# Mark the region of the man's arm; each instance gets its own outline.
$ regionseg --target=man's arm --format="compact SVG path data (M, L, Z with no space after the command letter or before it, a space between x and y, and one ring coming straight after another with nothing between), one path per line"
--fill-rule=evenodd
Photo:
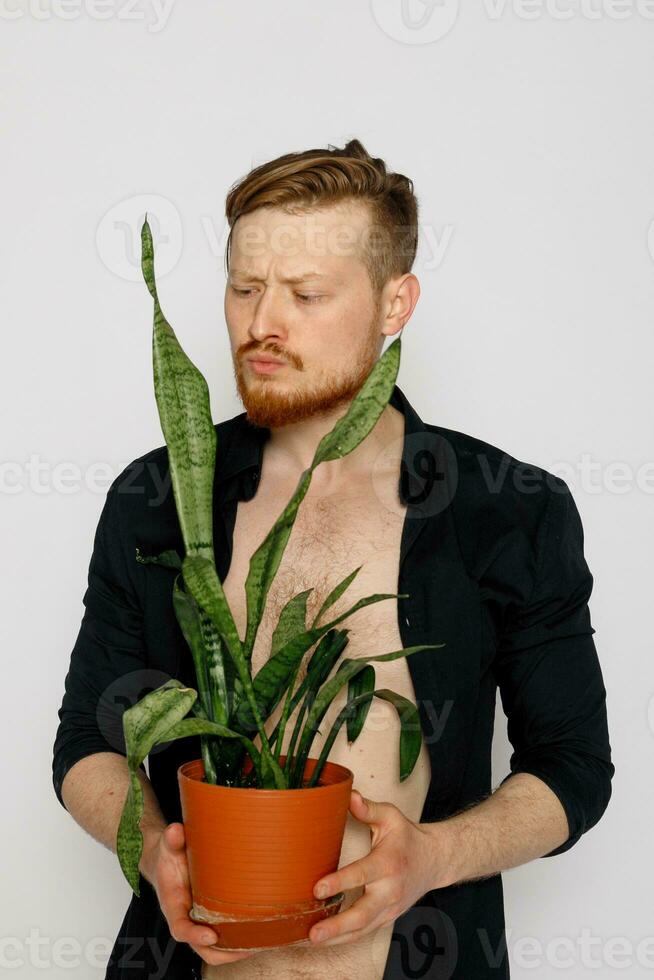
M80 759L69 769L62 783L61 793L64 805L75 821L95 839L116 854L117 832L129 785L129 773L125 757L115 752L98 752ZM148 777L140 768L138 774L144 793L144 810L140 825L144 840L142 857L139 867L144 877L152 884L151 859L161 834L167 825Z
M64 693L59 713L59 722L53 747L52 772L54 791L60 803L65 806L61 791L64 778L73 765L89 755L112 753L126 754L121 717L135 688L143 685L142 672L147 666L143 635L143 614L139 593L133 576L140 573L135 559L128 564L121 511L121 481L124 471L109 488L97 526L88 573L88 586L83 598L85 609L64 684Z
M560 799L541 779L529 773L515 773L485 800L443 821L419 824L433 838L435 878L432 887L436 888L471 880L486 878L548 854L563 845L569 836L568 822Z
M446 839L452 866L447 875L451 882L490 876L538 857L547 857L567 851L602 816L611 796L612 765L606 710L606 693L594 643L588 603L594 582L583 554L583 530L576 504L565 482L557 477L538 533L536 578L529 601L510 610L493 665L508 723L508 734L513 747L509 773L492 796L441 822L430 826L443 847Z

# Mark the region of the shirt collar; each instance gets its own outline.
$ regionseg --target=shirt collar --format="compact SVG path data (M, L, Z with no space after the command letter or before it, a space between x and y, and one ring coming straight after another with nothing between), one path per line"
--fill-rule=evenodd
M221 458L220 437L217 449L217 464L215 480L221 488L234 478L250 470L249 479L235 481L233 492L243 499L250 499L255 493L262 466L264 446L270 435L270 428L257 426L246 419L248 415L244 412L232 419L232 428ZM402 471L398 487L399 497L403 504L408 504L422 488L423 483L414 473L414 457L419 440L415 440L415 435L426 431L426 426L398 385L394 386L389 402L405 416L405 426L402 459ZM239 483L241 490L238 494ZM224 488L226 496L228 491Z

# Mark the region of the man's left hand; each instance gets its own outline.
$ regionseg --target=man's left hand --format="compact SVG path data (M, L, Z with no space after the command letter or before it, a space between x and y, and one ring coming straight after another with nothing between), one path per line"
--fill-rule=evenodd
M363 886L364 894L346 910L315 925L308 937L318 945L333 945L354 941L399 917L430 890L449 883L443 872L448 863L447 856L438 846L438 824L422 825L409 820L394 804L369 800L352 790L349 810L356 819L369 825L372 831L371 852L365 856L320 879L314 887L315 898L325 898L338 892ZM443 832L443 846L447 844L447 835Z

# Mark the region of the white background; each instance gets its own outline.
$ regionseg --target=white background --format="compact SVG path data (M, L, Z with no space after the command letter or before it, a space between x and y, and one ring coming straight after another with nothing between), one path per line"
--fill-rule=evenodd
M163 443L151 384L151 301L138 269L140 220L146 208L161 219L157 257L162 305L185 348L209 380L215 421L239 413L222 308L225 193L250 168L279 154L359 138L371 153L413 179L420 204L421 246L415 269L423 294L405 330L399 383L424 420L470 433L563 476L573 491L585 528L587 559L595 578L591 615L606 685L616 777L605 817L567 853L504 873L507 932L514 978L646 976L654 967L654 905L651 888L653 693L651 612L654 484L651 378L654 265L647 239L654 214L654 4L614 0L456 4L393 0L357 0L155 3L1 0L1 46L3 358L2 495L4 679L3 883L0 913L4 970L16 977L104 977L85 944L103 936L105 960L131 896L114 855L86 835L57 803L51 784L51 750L70 652L79 626L93 535L109 481L132 459ZM507 771L510 751L498 698L494 786ZM67 936L82 945L76 968L70 946L55 946Z

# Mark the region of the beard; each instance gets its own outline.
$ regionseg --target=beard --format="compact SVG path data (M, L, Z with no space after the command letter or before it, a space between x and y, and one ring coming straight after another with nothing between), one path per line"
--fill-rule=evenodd
M314 382L304 382L305 372L299 359L273 344L261 348L257 343L244 345L234 359L234 371L238 395L245 409L248 421L257 426L277 428L314 418L326 418L343 414L366 380L379 357L383 336L369 328L364 348L357 353L354 365L349 358L341 371L332 375L319 375ZM248 365L242 366L245 358L257 353L266 353L286 361L286 365L270 374L258 374Z

